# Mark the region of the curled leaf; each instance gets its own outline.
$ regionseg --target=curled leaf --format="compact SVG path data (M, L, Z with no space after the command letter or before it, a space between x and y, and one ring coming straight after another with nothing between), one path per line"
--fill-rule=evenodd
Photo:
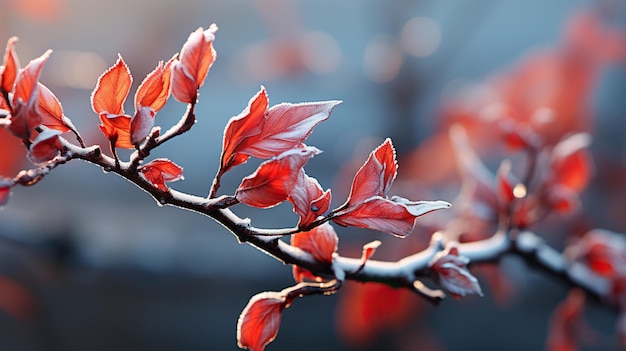
M139 168L140 172L144 177L147 180L153 185L163 191L167 191L168 187L164 184L167 182L172 182L184 179L183 174L183 168L168 159L160 158L151 161Z
M256 171L251 175L243 179L235 194L237 200L250 206L261 208L269 208L277 205L288 198L294 187L297 181L299 172L309 159L321 151L313 147L305 147L287 151L277 157L262 163Z
M445 249L437 254L430 263L431 268L435 274L437 280L447 292L457 299L470 294L477 294L482 296L483 294L477 279L467 270L467 265L470 261L465 257L459 256L458 249L455 243L450 243Z
M300 216L298 224L300 228L308 226L319 216L325 213L330 206L331 196L330 190L323 191L317 180L308 176L302 169L298 175L298 179L292 191L289 195L288 200L294 205L294 212Z
M59 155L63 148L61 141L59 139L60 131L43 127L43 131L39 133L30 146L28 156L33 163L38 164L46 163Z
M218 29L217 25L213 24L206 30L199 28L194 32L190 34L186 42L183 46L178 60L174 62L171 67L172 78L172 95L179 101L186 103L195 103L198 89L202 86L211 66L216 58L216 53L212 44L215 38L215 33Z

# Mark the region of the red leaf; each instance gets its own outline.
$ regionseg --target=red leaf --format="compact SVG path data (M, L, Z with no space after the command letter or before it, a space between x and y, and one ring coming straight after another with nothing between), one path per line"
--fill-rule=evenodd
M13 186L13 180L9 178L5 178L0 176L0 207L5 205L8 201L10 194L11 187Z
M307 137L312 133L314 127L321 122L328 119L333 109L341 101L325 101L327 102L304 103L296 104L284 103L273 106L267 111L266 117L266 121L260 134L246 140L245 147L243 147L241 152L262 159L266 159L298 146L302 144Z
M331 196L330 190L323 191L317 180L306 175L303 169L301 170L298 176L297 182L292 191L289 195L288 200L294 205L294 212L298 214L300 217L298 224L299 227L306 227L312 223L317 217L325 213L330 206Z
M183 46L178 60L172 64L172 95L178 100L185 103L196 103L197 89L202 86L210 68L217 56L212 44L215 38L215 33L218 29L216 25L212 24L208 29L198 28L195 32L191 33L186 42Z
M29 140L31 132L41 123L41 116L38 110L38 80L43 66L49 57L52 51L48 50L44 54L30 62L25 68L20 71L15 82L15 88L12 101L13 105L13 114L11 117L11 122L9 129L13 134L22 139Z
M394 333L406 326L410 321L415 319L419 301L409 289L395 289L385 284L377 283L369 283L365 284L347 281L342 288L337 313L337 320L338 330L343 340L355 348L366 348L372 344L380 334L387 332Z
M247 161L250 156L241 152L245 148L246 140L260 134L265 123L265 115L269 103L264 86L261 89L249 102L247 108L243 110L240 114L230 119L224 130L223 146L220 165L220 173L222 174L226 172L231 168Z
M38 164L46 163L59 155L63 148L63 147L59 139L60 131L43 127L43 131L39 133L30 146L28 156L33 163Z
M285 152L277 157L262 163L256 171L251 175L243 179L235 194L237 200L250 206L261 208L269 208L277 205L288 198L296 183L301 169L309 159L320 151L313 147L304 147L306 148L293 149Z
M0 88L6 92L11 92L13 88L18 72L19 68L19 63L17 55L14 48L15 44L18 40L17 37L11 37L7 43L6 49L3 61L3 68L0 72L1 72L0 79Z
M163 191L167 191L169 187L165 186L165 182L172 182L184 179L183 174L183 168L168 159L160 158L151 161L140 167L141 174L153 185Z
M338 239L336 232L330 224L325 223L309 231L296 234L291 237L291 245L297 247L310 254L318 261L326 263L331 263L333 254L337 249Z
M39 83L38 86L39 92L38 105L38 109L41 116L41 124L49 128L57 130L64 133L71 130L73 126L70 120L64 115L61 104L55 95L43 84Z
M286 298L279 293L275 292L263 292L252 297L242 312L238 320L237 329L237 334L238 346L253 351L263 351L266 345L275 339L279 329L283 310L286 308Z
M515 186L519 184L512 179L511 170L511 164L510 160L504 160L500 165L497 172L496 176L497 188L497 193L500 206L504 208L508 207L513 201L516 197L514 193Z
M431 262L430 267L436 273L436 277L438 281L447 292L455 298L459 298L471 294L477 294L482 296L483 294L477 279L468 272L466 265L470 261L466 258L458 255L458 250L454 243L447 245L446 249L438 253Z
M349 197L346 204L347 206L351 206L367 200L374 196L385 197L397 173L397 167L395 150L390 139L386 139L378 148L371 152L367 160L364 164L358 171L353 180Z
M129 93L132 82L132 77L129 69L120 54L115 64L111 67L99 77L95 88L91 96L91 102L93 111L99 115L105 114L112 115L122 115L124 111L123 105Z
M572 290L566 299L555 308L550 319L549 324L548 338L546 344L546 351L575 351L579 350L579 341L582 328L582 317L585 298L584 294L578 290Z
M590 138L588 134L580 133L571 136L559 142L555 147L552 153L552 161L551 168L554 178L553 182L569 188L578 193L584 189L590 180L592 166L591 157L586 149L590 143Z
M567 248L566 253L570 259L580 260L587 264L596 274L613 279L626 276L626 241L623 235L606 230L599 229L595 229L588 232L574 245Z
M137 89L134 100L136 110L139 110L143 107L150 107L155 114L165 105L170 93L171 72L170 67L175 58L171 58L165 65L161 60L155 69L147 75Z
M414 227L417 218L429 212L440 209L449 208L450 204L444 201L421 201L413 202L397 197L390 199L383 198L379 196L374 196L354 206L342 211L337 212L337 214L332 220L336 223L343 226L352 226L371 229L388 233L400 237L404 237L410 234Z

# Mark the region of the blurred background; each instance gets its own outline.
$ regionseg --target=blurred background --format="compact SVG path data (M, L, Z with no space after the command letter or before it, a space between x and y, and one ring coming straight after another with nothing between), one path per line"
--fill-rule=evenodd
M626 3L621 1L367 0L321 1L281 0L135 0L0 0L0 39L18 36L17 50L22 66L51 47L54 51L40 79L59 97L64 109L88 144L107 145L88 101L98 76L114 63L119 52L131 69L135 88L160 60L170 59L194 29L217 23L217 59L200 93L196 124L190 132L163 145L152 154L169 158L184 168L185 180L171 185L179 191L206 196L219 161L223 129L229 118L239 113L263 84L272 103L341 99L331 118L318 126L306 142L325 151L307 164L307 173L333 192L333 204L341 204L347 196L352 176L369 152L385 138L392 137L399 155L399 186L413 198L453 200L458 191L458 178L445 162L452 156L438 152L436 138L462 112L478 110L492 96L487 83L498 77L542 77L552 72L540 55L572 49L586 58L572 72L585 75L564 75L557 83L567 94L561 104L577 107L563 131L588 131L593 135L596 178L584 196L584 224L569 218L561 229L600 227L626 233L625 208L626 145L624 120L626 83ZM0 211L0 350L236 350L236 319L251 296L264 290L278 291L293 284L290 269L250 246L237 244L236 238L207 218L170 207L158 207L149 196L123 180L77 160L56 169L34 188L15 188L7 206ZM544 348L550 314L567 293L567 288L511 258L501 262L510 280L484 286L486 298L447 299L440 307L432 307L411 294L375 286L367 293L358 284L350 284L336 296L299 299L285 312L277 340L267 347L271 350L535 350ZM436 215L405 241L369 231L338 228L341 254L359 256L361 245L373 239L385 240L375 258L395 260L406 254L407 242L415 251L427 243ZM615 313L590 304L583 350L616 350ZM284 205L264 212L237 205L233 210L259 228L293 227L298 218ZM5 177L29 167L21 147L2 129L0 136L0 171ZM225 175L220 193L232 193L241 180L259 165L253 160ZM172 99L156 116L157 124L169 129L183 114L186 107ZM368 300L367 295L389 295L388 301ZM126 110L132 111L132 95ZM360 311L357 302L369 307Z

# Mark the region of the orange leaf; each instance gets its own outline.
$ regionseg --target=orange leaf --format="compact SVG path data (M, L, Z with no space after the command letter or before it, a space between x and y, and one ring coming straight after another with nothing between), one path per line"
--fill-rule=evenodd
M215 24L211 24L206 31L201 27L191 34L182 48L179 59L181 63L193 78L194 78L198 88L202 86L210 68L214 61L216 56L216 52L212 44L215 38L215 32L219 29Z
M49 57L52 51L48 50L39 57L33 60L23 69L19 73L15 82L15 88L13 98L13 114L11 117L10 131L21 139L28 140L33 129L41 124L41 116L38 110L38 80L43 66Z
M170 67L175 58L171 58L165 65L161 60L155 69L147 75L137 89L134 99L136 111L143 107L150 107L155 113L161 109L165 104L170 93L170 82L171 72Z
M212 43L215 38L215 33L218 28L213 24L206 30L199 28L189 36L182 49L178 60L172 64L172 95L179 101L186 103L195 103L198 89L202 86L210 68L214 61L216 56L216 52L213 47Z
M275 292L263 292L252 297L242 312L238 320L237 329L237 336L238 346L253 351L263 351L266 345L275 339L279 329L283 310L286 308L286 298L279 293Z
M167 159L160 158L151 161L141 167L140 168L141 174L152 184L163 191L167 191L167 187L164 182L172 182L184 179L182 167Z
M135 146L131 143L130 132L130 124L131 118L127 115L113 115L101 114L100 119L102 123L98 126L109 141L114 141L114 146L116 147L132 149Z
M238 115L230 119L224 131L223 146L220 167L220 171L222 174L226 172L231 168L247 161L249 156L240 152L245 148L245 141L249 138L256 136L261 132L265 123L265 115L269 103L265 88L261 86L261 89L249 102L247 107Z
M19 68L19 63L17 55L14 48L15 44L18 40L17 37L11 37L7 43L6 49L3 61L3 68L1 72L0 81L0 88L6 92L11 92L17 76Z
M55 95L43 84L39 83L38 85L39 91L38 106L41 117L41 124L46 126L46 127L64 132L71 130L71 123L68 118L64 115L61 104Z
M93 111L99 115L106 113L110 115L120 115L124 113L123 105L129 93L132 82L132 77L129 69L122 57L118 54L118 59L115 64L111 67L99 77L95 88L91 96L91 102Z
M313 147L304 147L306 148L294 149L285 152L277 157L262 163L256 171L251 175L243 179L235 194L237 200L250 206L261 208L269 208L277 205L287 199L297 181L298 175L302 168L309 159L320 151Z

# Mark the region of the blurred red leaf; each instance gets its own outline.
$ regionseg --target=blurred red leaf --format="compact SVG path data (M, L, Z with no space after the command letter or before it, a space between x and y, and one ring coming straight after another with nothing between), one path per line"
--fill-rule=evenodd
M298 227L305 227L309 225L320 215L324 214L330 206L331 196L330 189L324 192L316 179L308 176L302 169L298 175L298 179L293 189L289 195L288 200L294 205L294 212L300 216Z
M250 158L248 154L242 153L246 146L246 140L260 134L266 121L265 116L269 103L264 86L249 102L247 108L243 110L240 114L230 119L224 131L223 145L220 166L220 173L223 174L233 167L246 162Z
M219 29L215 24L211 24L207 31L200 27L195 32L191 33L182 48L178 60L174 61L172 65L172 95L179 101L185 103L195 103L197 98L197 91L202 86L211 66L216 58L216 53L212 44L215 38L215 32Z
M0 207L5 205L8 201L10 195L11 187L13 186L13 182L12 179L0 176Z
M118 61L99 77L95 88L91 96L91 102L93 111L99 115L106 114L110 116L120 115L124 113L124 109L123 105L129 93L132 82L132 77L129 69L122 57L118 54Z
M430 267L436 275L437 280L446 291L455 298L460 298L470 294L476 294L482 296L483 294L477 279L467 270L468 259L459 255L458 250L454 244L448 244L446 249L438 253L431 262Z
M591 142L589 134L579 133L564 139L555 146L552 153L551 171L553 175L552 182L569 188L575 192L579 193L585 188L591 178L592 164L591 157L586 149Z
M235 194L237 200L250 206L261 208L269 208L277 205L288 198L298 180L298 176L302 168L309 159L320 151L313 147L305 147L287 151L273 159L263 162L253 174L243 179Z
M387 285L378 283L363 283L346 282L342 288L338 307L336 311L337 328L342 339L351 346L356 348L368 346L382 333L396 330L406 323L412 318L416 318L416 311L419 301L409 289L395 289Z
M20 67L18 58L14 48L15 44L18 40L17 37L12 37L7 41L6 49L3 61L0 78L0 88L7 93L13 91L13 87Z
M164 182L172 182L184 179L183 174L183 168L168 159L160 158L159 159L155 159L140 167L141 174L153 185L163 191L167 191L168 189Z
M287 303L285 298L281 293L273 292L263 292L252 297L238 319L237 330L238 347L255 351L263 351L266 345L275 339L279 329L283 310L285 309Z
M582 316L585 298L584 294L578 290L572 290L566 299L554 309L549 322L548 338L546 344L546 351L575 351L579 350L579 342L582 324Z

